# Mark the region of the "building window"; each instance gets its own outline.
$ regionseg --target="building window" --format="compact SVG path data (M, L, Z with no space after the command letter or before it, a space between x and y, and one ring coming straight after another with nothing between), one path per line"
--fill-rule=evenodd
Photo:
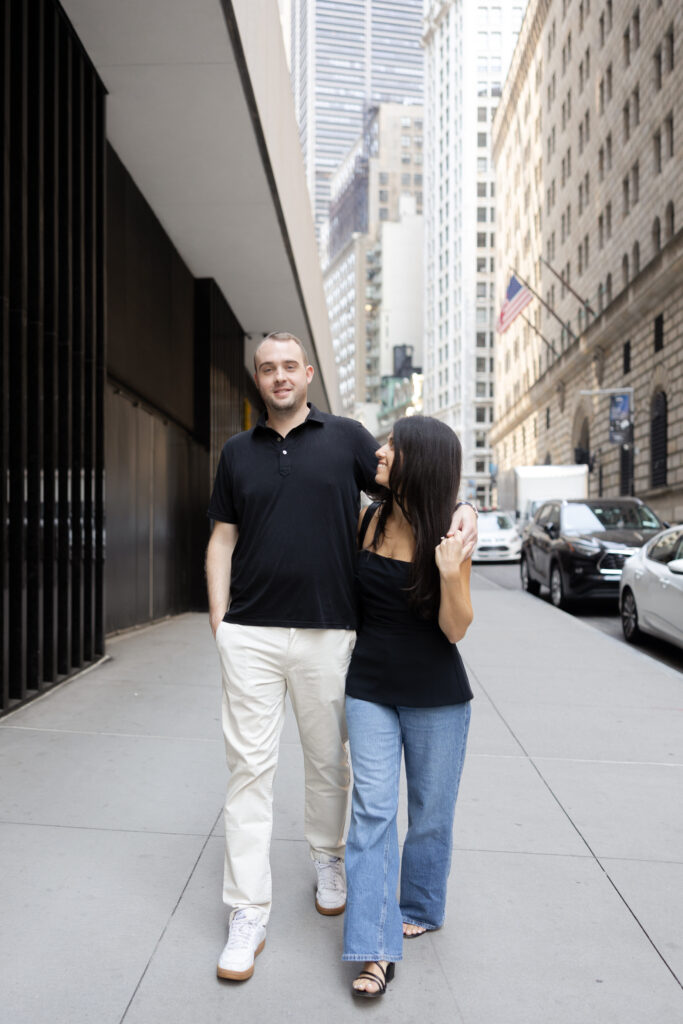
M631 205L635 205L639 200L639 164L637 161L633 166L631 172Z
M658 47L654 54L653 59L654 81L655 92L661 90L662 86L662 78L663 66L662 51L661 47Z
M479 348L486 348L486 332L476 332L476 346Z
M650 439L651 457L651 487L662 487L667 485L667 399L664 391L658 391L653 398L651 412L651 435Z
M664 333L663 314L659 314L655 319L654 324L654 352L656 353L662 350L664 345Z
M664 123L666 144L665 149L667 158L672 158L674 154L674 132L673 111L666 118Z
M662 141L661 132L657 129L653 137L654 165L655 173L658 174L662 172Z
M546 429L549 430L550 428L550 407L547 407L546 410L545 421L546 419Z
M385 207L380 207L379 214L380 220L388 220L389 216L389 210Z
M626 375L630 373L631 369L631 343L628 339L623 345L623 374Z
M674 205L671 200L667 205L665 213L665 221L666 241L669 241L673 237L675 224L674 223Z
M379 185L387 185L389 182L389 172L379 172Z
M622 284L624 288L628 286L629 280L629 259L628 254L624 254L622 258Z
M659 217L655 217L652 228L652 238L653 254L655 255L659 253L661 248L661 225Z
M486 133L477 133L477 148L486 148L487 144L487 137Z
M672 24L667 32L665 39L666 65L666 70L670 72L674 69L674 29Z
M388 190L380 190L379 195L379 201L382 203L386 203L389 199L389 195Z
M639 273L640 269L640 254L639 243L636 241L633 246L632 254L633 272L634 277Z
M623 179L622 186L622 195L623 201L622 208L624 217L628 215L630 208L630 185L629 178L628 176Z

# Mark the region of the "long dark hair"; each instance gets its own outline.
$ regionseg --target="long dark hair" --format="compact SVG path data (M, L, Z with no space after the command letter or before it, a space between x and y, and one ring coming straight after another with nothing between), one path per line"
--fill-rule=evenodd
M433 617L439 612L440 578L435 562L435 548L448 530L456 503L461 473L462 453L460 441L454 431L440 420L418 415L399 419L393 426L394 459L389 478L389 491L381 506L372 543L373 548L377 547L396 501L414 532L415 546L408 597L413 610L422 617Z

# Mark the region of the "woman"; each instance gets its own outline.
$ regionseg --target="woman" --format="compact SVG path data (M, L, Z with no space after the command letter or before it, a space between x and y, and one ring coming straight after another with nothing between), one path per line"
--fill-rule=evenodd
M361 623L346 682L346 712L354 777L351 824L346 849L348 895L344 928L344 960L365 962L353 985L353 994L371 999L383 994L402 955L403 936L415 937L443 925L451 850L453 814L464 757L472 695L456 642L462 639L473 617L469 590L471 545L464 549L460 535L446 537L460 482L461 450L457 436L446 424L424 416L399 419L387 444L379 449L376 482L386 488L385 500L360 513L358 575ZM396 820L402 748L405 756L409 823L401 862L400 901L395 897L400 873Z

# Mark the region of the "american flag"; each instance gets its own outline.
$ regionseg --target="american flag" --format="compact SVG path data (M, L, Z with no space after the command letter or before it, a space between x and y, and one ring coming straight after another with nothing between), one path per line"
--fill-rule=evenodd
M506 297L497 320L497 332L504 333L516 317L533 299L533 293L516 278L513 274L507 288Z

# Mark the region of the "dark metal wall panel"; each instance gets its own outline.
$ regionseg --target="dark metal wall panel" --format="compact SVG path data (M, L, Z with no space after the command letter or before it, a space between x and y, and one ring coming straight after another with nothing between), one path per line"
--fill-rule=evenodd
M10 234L9 313L10 344L9 361L10 385L9 418L9 556L10 591L10 663L9 700L21 700L27 693L27 639L26 546L27 506L26 502L27 444L26 420L27 416L27 194L28 187L27 120L28 37L27 9L21 0L12 0L10 7L10 200L8 212Z
M43 508L43 676L46 683L57 680L57 629L59 596L58 585L58 554L57 513L58 363L57 358L58 322L59 253L58 240L59 218L59 93L56 87L59 63L59 16L52 4L46 4L44 20L44 104L43 147L44 169L43 221L44 232L43 243L44 328L43 333Z
M194 374L193 321L194 280L151 209L114 151L108 147L107 225L108 229L107 252L109 298L107 367L110 375L190 432L194 432L192 383Z
M8 493L9 458L9 413L10 405L9 382L9 229L10 175L9 171L10 135L9 105L10 99L10 5L4 0L0 7L0 206L1 213L0 222L0 709L9 707L9 603L10 599L9 578L9 514Z
M208 453L184 429L118 386L109 385L106 399L107 530L106 593L106 629L109 633L204 605L203 553L208 537L205 509L207 502Z
M27 531L26 550L27 572L27 691L41 689L43 679L43 542L44 520L43 484L44 462L43 440L44 348L44 139L41 129L28 131L27 144L27 465ZM28 7L28 37L32 44L28 47L27 106L27 124L41 126L44 122L45 61L44 44L44 2L37 0Z
M104 311L104 235L95 222L104 216L103 189L104 89L59 5L52 0L4 0L0 8L2 143L0 178L2 225L0 229L0 387L2 391L0 459L0 579L2 583L0 642L0 713L24 701L102 652L101 593L97 594L97 563L102 554Z

